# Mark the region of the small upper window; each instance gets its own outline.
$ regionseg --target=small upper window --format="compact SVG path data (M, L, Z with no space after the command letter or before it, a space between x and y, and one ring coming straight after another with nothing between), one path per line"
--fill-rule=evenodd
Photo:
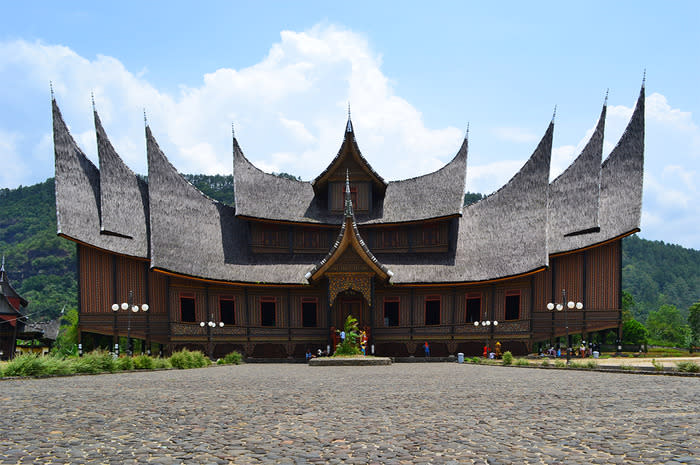
M520 291L507 291L505 298L505 320L516 320L520 318L520 306L521 300Z
M276 326L276 298L262 298L260 302L261 318L261 326Z
M439 295L434 297L427 297L425 301L425 325L439 325L440 323L441 304Z

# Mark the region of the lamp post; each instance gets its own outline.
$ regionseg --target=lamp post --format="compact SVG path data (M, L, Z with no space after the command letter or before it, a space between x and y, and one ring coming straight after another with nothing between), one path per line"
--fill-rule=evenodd
M138 313L139 311L146 312L150 309L147 303L140 306L133 304L133 291L129 291L128 298L128 302L124 302L120 304L113 304L111 308L115 316L115 328L116 326L116 321L118 310L128 311L127 340L127 354L132 357L133 354L133 342L130 336L131 320L133 313ZM119 349L118 343L115 343L115 354L118 354Z
M484 320L480 321L475 321L473 326L477 327L481 326L485 328L490 327L491 333L487 335L486 342L486 346L490 348L490 337L488 336L492 335L495 328L499 324L497 320L492 321L488 320ZM488 357L488 354L485 355Z
M565 319L566 337L566 362L568 366L570 359L570 352L568 318L567 313L568 309L572 310L575 308L579 310L583 309L583 303L579 302L567 301L566 296L566 290L562 288L562 299L561 303L555 303L557 304L551 302L547 304L547 309L550 311L560 311L564 310Z
M204 321L200 322L200 327L204 328L206 326L207 330L208 346L207 350L209 358L212 359L212 329L218 326L219 327L224 328L224 322L219 322L217 323L213 321L215 315L211 314L210 316L210 320L206 322Z

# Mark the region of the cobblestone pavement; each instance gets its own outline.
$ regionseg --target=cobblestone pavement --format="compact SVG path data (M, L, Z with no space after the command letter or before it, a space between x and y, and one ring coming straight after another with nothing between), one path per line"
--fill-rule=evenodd
M700 379L660 376L435 363L431 364L396 364L384 367L312 367L302 364L253 364L178 371L143 372L29 380L0 380L0 463L98 463L213 464L302 463L401 464L442 463L461 464L700 464L700 408Z

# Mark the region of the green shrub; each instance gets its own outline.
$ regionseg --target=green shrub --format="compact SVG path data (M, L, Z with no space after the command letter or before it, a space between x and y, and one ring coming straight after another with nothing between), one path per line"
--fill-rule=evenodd
M595 369L599 367L598 363L594 360L588 360L588 361L584 363L584 367L591 369Z
M662 371L664 370L664 366L663 363L660 362L653 358L651 362L656 371Z
M632 371L636 369L634 366L626 364L621 364L620 367L620 369L627 371Z
M86 354L81 358L84 360L90 360L97 368L97 372L114 372L117 368L115 359L111 353L103 350L96 350Z
M556 359L554 363L557 368L564 368L567 366L565 361L557 359Z
M470 358L471 363L478 364L480 364L482 361L483 360L479 357L477 356Z
M186 349L182 349L181 351L173 353L170 359L171 366L178 369L197 368L207 366L212 363L201 351L190 351Z
M683 372L696 373L700 372L700 365L699 365L692 361L682 361L680 362L676 362L677 370Z
M126 356L122 356L124 357L119 357L116 364L118 369L124 371L133 370L134 368L134 362L132 357Z
M165 358L158 357L153 359L153 369L171 369L172 367L171 363L170 363L169 359Z
M545 358L544 358L541 363L541 365L546 367L551 365L549 359Z
M200 351L196 351L192 352L191 351L193 364L192 368L198 368L208 366L212 364L211 360Z
M4 375L6 376L35 377L70 374L72 371L71 363L61 358L50 356L39 356L35 354L25 354L14 358L6 365Z
M514 365L519 366L530 366L530 364L528 360L527 359L519 358L514 360Z
M138 370L150 370L154 368L154 363L153 358L144 354L133 357L134 368Z
M97 358L86 355L87 356L76 358L71 358L71 363L73 373L89 373L93 374L103 372L103 370L99 361Z
M511 365L513 361L513 356L511 352L510 351L506 351L503 355L502 357L502 361L503 365Z
M242 358L243 360L242 354L236 351L235 351L226 355L222 358L217 361L217 364L233 364L237 365L242 363Z

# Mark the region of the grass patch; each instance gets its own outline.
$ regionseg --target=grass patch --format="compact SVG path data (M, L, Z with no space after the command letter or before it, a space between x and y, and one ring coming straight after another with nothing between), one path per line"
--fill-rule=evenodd
M664 366L663 363L660 362L655 359L652 359L651 363L656 371L662 371L664 370Z
M555 367L560 368L566 368L567 366L566 362L562 360L556 359L554 362Z
M519 358L517 359L515 359L513 363L516 366L529 366L530 364L528 360L527 359Z
M541 362L541 366L547 367L551 365L550 360L546 358L544 358Z
M633 371L637 368L633 366L628 364L621 364L620 367L621 370L629 371Z
M677 370L683 372L696 373L700 372L700 365L699 365L692 361L683 361L679 362L676 362L676 364Z

